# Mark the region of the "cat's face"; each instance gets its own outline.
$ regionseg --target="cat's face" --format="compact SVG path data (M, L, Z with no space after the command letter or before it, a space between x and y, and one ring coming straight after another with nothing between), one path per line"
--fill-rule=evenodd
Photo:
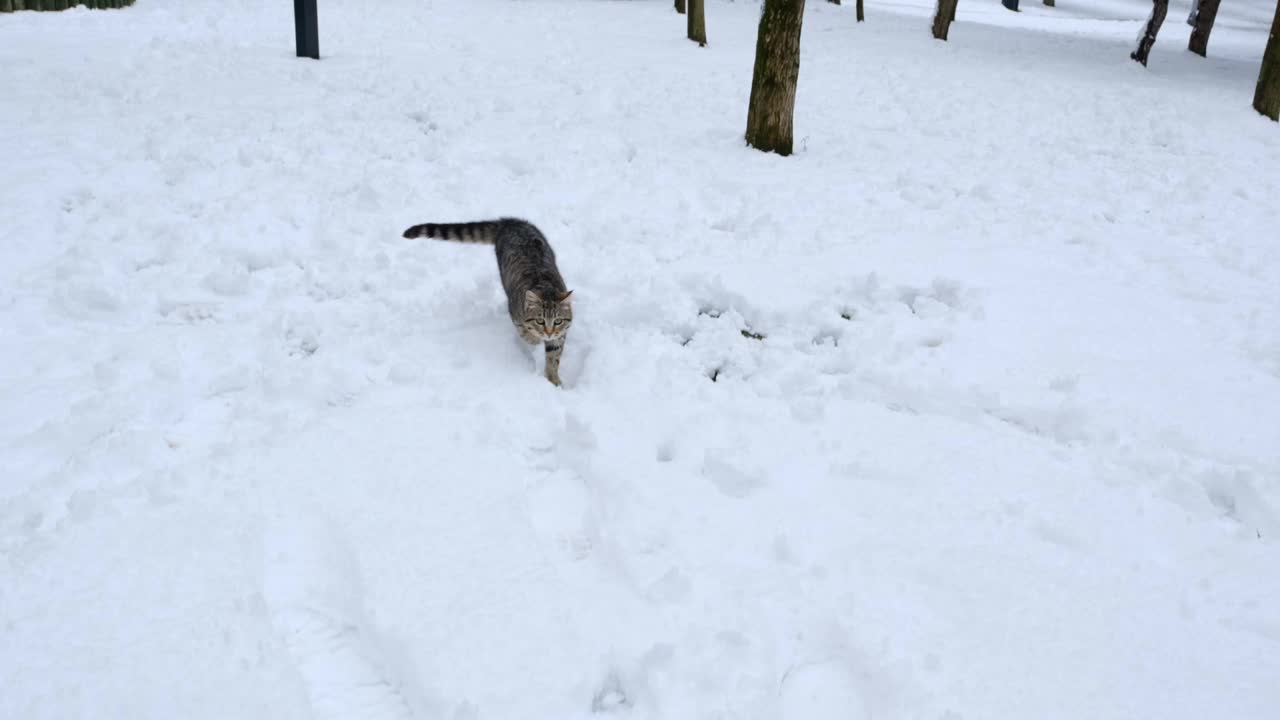
M527 290L525 296L523 325L528 332L535 336L550 340L562 337L572 324L572 310L569 301L570 291L561 294L544 297Z

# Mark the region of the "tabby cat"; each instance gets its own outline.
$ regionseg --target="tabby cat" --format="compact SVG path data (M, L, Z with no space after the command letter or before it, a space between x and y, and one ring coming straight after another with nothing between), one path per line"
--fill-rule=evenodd
M521 338L531 345L541 342L545 347L545 373L548 380L557 386L561 384L558 371L566 334L572 322L572 310L569 300L572 291L568 290L557 268L554 253L544 235L531 223L515 217L490 221L448 224L420 224L409 228L402 234L406 238L424 237L462 242L494 245L502 284L507 295L509 314Z

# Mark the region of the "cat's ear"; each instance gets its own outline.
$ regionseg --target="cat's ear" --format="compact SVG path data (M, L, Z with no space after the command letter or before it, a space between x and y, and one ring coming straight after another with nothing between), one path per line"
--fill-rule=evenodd
M563 302L567 300L573 292L573 290L568 290L558 295L557 302Z
M541 303L541 298L538 294L531 290L526 290L524 297L526 304L532 305Z

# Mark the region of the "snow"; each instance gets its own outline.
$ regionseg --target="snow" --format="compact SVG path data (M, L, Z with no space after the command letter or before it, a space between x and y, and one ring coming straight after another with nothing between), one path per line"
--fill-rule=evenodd
M1205 59L1185 52L1186 26L1167 21L1145 70L1127 57L1149 4L1139 0L1062 0L1058 8L962 2L947 44L929 37L929 0L871 3L861 25L849 6L807 3L793 158L755 153L742 144L758 8L750 2L708 4L709 48L689 44L668 2L454 0L320 3L321 62L293 58L289 3L139 0L130 10L0 14L0 218L0 717L27 718L929 718L1275 718L1280 699L1280 413L1280 130L1249 107L1270 17L1267 4L1223 3ZM512 333L488 249L399 238L409 224L525 215L551 237L576 304L558 390Z

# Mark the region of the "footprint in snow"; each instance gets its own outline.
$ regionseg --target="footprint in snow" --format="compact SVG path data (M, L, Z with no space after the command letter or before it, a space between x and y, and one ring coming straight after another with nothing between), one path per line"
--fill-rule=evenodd
M727 460L708 452L703 463L702 472L717 488L725 496L738 499L747 497L765 485L764 478L760 473L744 470Z
M532 448L530 465L539 472L526 483L526 500L530 522L538 536L574 562L589 556L598 543L590 492L582 473L589 467L590 455L596 446L596 438L587 425L570 415L565 425L545 447Z
M272 521L265 534L264 595L273 626L296 664L316 718L402 720L413 718L412 711L396 686L389 680L368 637L364 620L359 574L349 550L334 527L313 518L291 517Z

